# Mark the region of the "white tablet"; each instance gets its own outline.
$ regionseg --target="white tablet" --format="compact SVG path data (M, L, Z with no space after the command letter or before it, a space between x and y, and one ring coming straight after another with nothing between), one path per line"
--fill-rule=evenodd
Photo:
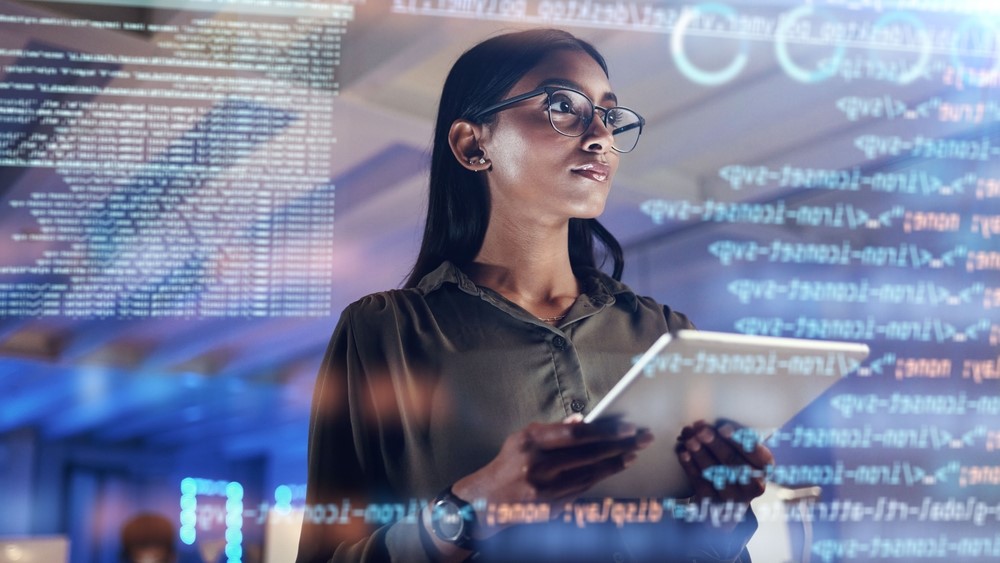
M634 465L597 485L585 494L589 497L685 497L691 494L687 477L676 458L674 447L682 428L700 419L713 423L721 419L727 419L756 430L765 438L784 424L837 381L858 367L870 352L866 344L744 335L704 331L682 330L672 334L665 334L650 347L616 385L584 419L589 422L608 417L619 417L640 427L650 429L654 436L652 444L640 452Z

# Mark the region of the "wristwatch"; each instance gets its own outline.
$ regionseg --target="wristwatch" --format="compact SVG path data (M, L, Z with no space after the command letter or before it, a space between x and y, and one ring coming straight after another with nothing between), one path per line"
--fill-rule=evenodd
M475 551L475 543L472 536L472 532L476 524L476 514L472 505L452 493L451 485L437 495L432 504L431 517L432 528L436 536L441 540L466 550Z

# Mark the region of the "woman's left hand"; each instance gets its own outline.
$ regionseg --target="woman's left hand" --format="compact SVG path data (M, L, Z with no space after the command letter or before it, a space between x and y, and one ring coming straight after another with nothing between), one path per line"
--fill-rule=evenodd
M716 427L700 420L682 430L676 449L679 461L688 476L694 490L694 501L700 501L706 498L713 502L734 502L747 503L764 493L767 468L775 463L771 451L757 440L741 441L734 439L734 434L741 429L731 422L725 422Z

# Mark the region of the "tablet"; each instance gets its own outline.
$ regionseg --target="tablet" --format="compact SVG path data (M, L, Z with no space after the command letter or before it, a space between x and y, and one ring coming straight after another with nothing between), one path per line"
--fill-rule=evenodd
M654 440L628 469L599 483L585 494L589 497L687 497L692 493L686 475L675 457L674 446L683 427L701 419L714 423L724 418L755 430L764 438L783 425L836 382L857 368L869 353L867 344L756 336L682 329L674 334L665 334L656 341L584 419L589 422L608 417L621 418L653 433Z

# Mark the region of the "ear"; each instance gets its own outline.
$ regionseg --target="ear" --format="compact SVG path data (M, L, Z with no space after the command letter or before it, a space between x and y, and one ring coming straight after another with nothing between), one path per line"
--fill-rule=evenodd
M463 119L457 119L452 125L449 131L449 144L453 154L461 166L473 172L480 172L491 168L491 164L480 144L482 125Z

